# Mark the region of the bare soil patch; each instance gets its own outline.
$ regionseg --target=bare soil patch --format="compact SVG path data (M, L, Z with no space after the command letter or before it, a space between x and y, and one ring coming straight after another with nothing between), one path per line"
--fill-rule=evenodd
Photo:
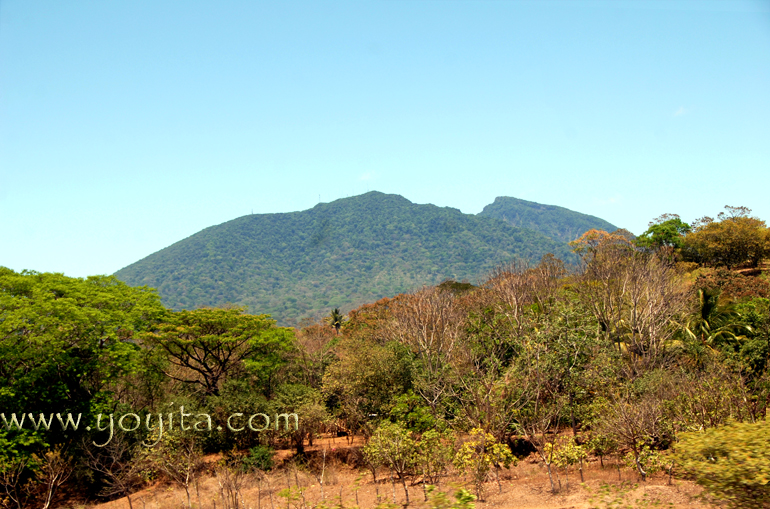
M427 508L432 507L425 500L423 487L418 478L415 484L407 483L409 503L401 483L388 480L388 471L378 471L378 480L374 482L371 471L364 467L361 454L362 440L359 436L351 440L344 438L323 438L306 447L305 462L296 462L292 450L278 450L275 457L277 468L260 479L251 479L239 493L245 509L312 509L322 505L329 508L373 508L386 502L404 507ZM581 483L577 470L569 472L569 487L564 475L560 474L561 490L552 494L545 466L532 455L514 467L501 471L499 488L494 478L485 484L485 499L475 501L476 508L579 509L618 507L627 508L657 507L674 508L707 508L711 506L697 497L703 490L690 481L673 478L671 485L667 475L652 475L645 484L639 481L634 471L605 462L605 468L601 467L598 460L588 462L584 469L585 483ZM132 495L133 509L180 509L187 506L184 489L168 484L159 483ZM197 489L192 489L192 507L198 509L224 509L219 483L213 474L200 475ZM438 489L452 495L461 487L474 492L469 480L452 474L442 481ZM90 506L76 505L63 506L74 509L129 509L126 497L109 502ZM324 486L319 483L319 460L324 461ZM284 493L289 486L297 498L289 501ZM212 466L220 457L213 454L205 459Z

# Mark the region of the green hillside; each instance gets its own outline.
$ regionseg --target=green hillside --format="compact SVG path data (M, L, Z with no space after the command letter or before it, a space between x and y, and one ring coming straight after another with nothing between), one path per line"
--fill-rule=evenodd
M485 207L479 216L490 217L503 220L514 226L534 230L560 242L569 242L576 239L585 232L591 229L598 229L612 232L618 228L602 219L570 210L562 207L541 204L510 197L497 197L493 203Z
M299 212L245 216L204 230L118 271L115 276L131 285L146 285L158 289L165 305L175 309L189 309L233 303L247 305L251 313L269 313L282 324L294 324L306 317L317 317L336 307L348 310L360 304L439 282L447 278L474 281L485 276L497 265L515 258L538 260L545 253L552 252L566 259L572 255L566 245L531 230L511 227L503 221L463 213L456 209L414 204L401 196L370 192L363 195L339 200Z

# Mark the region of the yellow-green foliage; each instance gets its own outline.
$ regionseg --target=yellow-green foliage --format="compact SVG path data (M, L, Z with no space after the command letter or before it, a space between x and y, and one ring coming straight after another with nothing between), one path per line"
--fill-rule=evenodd
M553 452L554 463L559 467L566 468L577 464L584 460L588 457L584 447L575 443L574 439L570 439L570 440L557 444ZM549 443L545 445L545 454L550 457L554 445Z
M727 501L731 507L750 508L770 508L770 421L761 421L756 423L734 423L700 432L683 433L677 446L677 459L684 469L716 499Z
M652 474L666 468L666 458L661 452L651 449L648 444L643 444L638 447L639 452L637 458L631 450L622 458L627 467L631 469L635 469L637 460L646 474Z
M633 494L639 488L638 484L625 482L619 485L606 483L602 483L596 492L583 483L583 487L591 494L589 500L591 509L640 509L660 507L663 508L674 508L673 502L666 502L660 497L666 495L651 495L647 492L644 492L640 495L634 496Z
M424 477L431 483L438 483L441 475L445 472L453 457L453 445L455 438L454 434L450 431L441 432L434 430L429 430L422 434L420 440L417 444L417 453L419 466Z
M366 461L372 465L388 466L401 480L412 471L417 459L417 446L410 432L397 423L383 422L377 429L363 450Z
M475 503L476 497L463 488L459 489L454 496L456 500L453 502L445 492L437 490L435 486L429 485L427 489L429 505L432 509L475 509Z
M512 464L516 464L516 459L512 454L508 446L497 442L492 435L479 428L474 428L470 434L470 439L461 446L454 459L454 465L460 472L468 473L472 476L479 498L481 498L483 485L492 467L503 467L507 468Z

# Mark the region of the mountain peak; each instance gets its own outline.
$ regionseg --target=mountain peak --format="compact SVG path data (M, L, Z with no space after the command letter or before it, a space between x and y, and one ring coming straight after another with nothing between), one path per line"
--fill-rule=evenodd
M608 231L616 231L617 227L606 221L597 217L573 211L563 207L541 204L512 197L500 196L495 198L494 202L484 207L479 216L496 218L504 221L513 226L534 230L561 242L571 242L590 229L598 229Z
M486 206L484 210L490 207L515 204L541 210L570 210L565 208L557 206L544 204L525 200L519 198L503 196L497 196L492 204Z

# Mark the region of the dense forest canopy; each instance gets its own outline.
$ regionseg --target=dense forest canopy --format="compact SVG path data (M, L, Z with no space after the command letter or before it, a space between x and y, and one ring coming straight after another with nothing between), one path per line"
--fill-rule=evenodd
M550 251L569 263L576 260L566 243L593 228L615 231L615 227L600 219L564 209L510 198L499 198L478 215L464 214L457 209L412 203L400 196L372 191L362 195L319 204L310 210L289 213L248 215L204 230L118 271L116 277L132 285L146 285L157 289L166 306L178 310L230 303L247 307L251 313L269 313L280 325L297 325L305 318L318 319L334 307L347 311L363 304L449 279L474 282L485 278L497 265L514 259L535 261Z
M677 468L677 475L689 475L734 507L765 507L770 497L767 481L767 410L770 398L770 285L768 278L770 237L766 224L742 207L729 207L714 220L706 218L691 225L671 214L655 219L643 235L591 229L570 243L577 264L569 264L557 253L544 255L537 264L518 260L497 266L478 284L450 280L362 305L345 315L329 306L327 318L295 328L278 327L268 315L253 315L234 305L175 311L164 307L154 289L128 286L113 277L68 278L62 275L0 269L0 507L50 506L69 484L91 499L129 496L151 479L165 478L189 489L202 453L227 451L243 468L270 469L270 448L291 446L299 458L321 433L340 430L365 437L364 459L374 472L383 468L405 485L408 478L436 482L447 469L467 473L480 497L488 474L517 463L515 442L523 440L546 467L555 492L559 471L588 457L623 456L642 481L655 470ZM460 232L469 220L459 213L434 210L437 222L453 217ZM368 241L390 242L375 230ZM742 453L756 456L759 462L742 462Z
M555 240L566 242L571 242L579 237L588 230L595 229L607 231L614 231L619 229L610 223L597 217L579 213L562 207L541 204L511 197L497 197L492 204L485 206L479 216L490 217L503 220L515 227L525 228L540 232Z

